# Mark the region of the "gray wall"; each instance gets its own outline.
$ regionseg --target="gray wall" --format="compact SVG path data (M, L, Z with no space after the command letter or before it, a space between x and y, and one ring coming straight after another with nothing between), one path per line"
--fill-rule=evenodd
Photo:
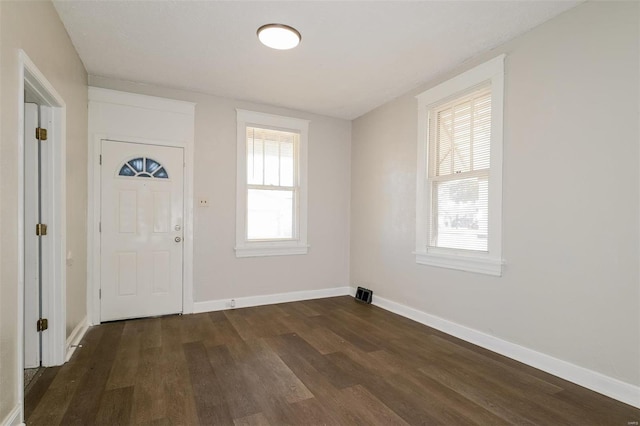
M23 49L64 100L67 107L67 189L67 250L73 254L73 265L67 267L67 335L86 316L86 227L87 193L86 181L87 167L87 74L51 2L29 1L1 1L0 6L0 76L1 104L0 183L0 219L2 224L0 249L2 254L0 266L0 422L18 405L17 382L19 373L17 355L18 328L17 324L18 245L17 207L18 193L18 134L23 130L18 128L18 49Z
M374 294L638 386L640 382L639 205L639 92L638 3L597 2L583 4L495 50L478 57L436 80L355 120L352 131L351 283L371 287ZM501 278L418 265L414 260L417 132L417 105L414 95L501 53L506 53L503 215L503 254L506 264Z
M98 87L195 102L194 198L207 197L211 207L194 207L194 298L195 302L348 286L350 172L350 151L351 125L349 121L201 94L109 79L90 75L90 85ZM282 115L310 120L308 160L308 241L311 246L307 255L291 256L274 256L236 259L235 255L236 187L236 108Z

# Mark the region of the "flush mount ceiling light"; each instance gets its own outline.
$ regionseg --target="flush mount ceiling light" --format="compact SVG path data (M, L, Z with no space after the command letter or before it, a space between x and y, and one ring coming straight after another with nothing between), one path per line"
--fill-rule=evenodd
M271 48L281 50L287 50L295 47L301 42L301 35L297 30L289 26L281 24L268 24L260 27L257 31L257 35L261 43Z

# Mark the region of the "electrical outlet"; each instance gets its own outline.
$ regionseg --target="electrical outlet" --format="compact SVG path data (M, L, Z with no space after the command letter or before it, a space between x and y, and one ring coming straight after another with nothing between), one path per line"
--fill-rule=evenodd
M202 207L209 207L209 199L207 198L199 198L199 206Z

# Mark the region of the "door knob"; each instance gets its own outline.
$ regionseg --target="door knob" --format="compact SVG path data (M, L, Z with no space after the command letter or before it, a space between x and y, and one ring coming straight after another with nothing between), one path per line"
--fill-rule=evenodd
M182 240L181 237L177 236L179 237L175 237L175 242L179 243Z

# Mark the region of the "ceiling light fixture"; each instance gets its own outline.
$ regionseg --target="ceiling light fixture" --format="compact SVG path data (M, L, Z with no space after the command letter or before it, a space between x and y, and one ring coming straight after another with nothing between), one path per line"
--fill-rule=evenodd
M281 50L287 50L295 47L301 42L301 35L296 29L286 25L280 24L268 24L260 27L257 31L257 35L261 43L271 48Z

